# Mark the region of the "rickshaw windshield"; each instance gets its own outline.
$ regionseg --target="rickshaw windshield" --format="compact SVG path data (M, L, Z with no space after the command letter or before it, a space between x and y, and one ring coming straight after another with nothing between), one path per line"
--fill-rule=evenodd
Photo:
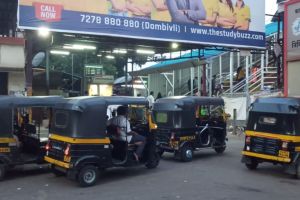
M136 122L143 122L143 123L147 121L146 116L147 109L143 106L131 106L130 108L129 106L128 113L128 117L131 121Z
M181 128L183 125L184 121L182 116L184 115L184 112L176 111L153 111L153 117L154 121L157 125L161 127L176 128Z
M260 132L264 132L277 134L292 135L300 135L300 120L299 115L293 114L284 114L268 113L250 112L247 126L247 130L255 131Z

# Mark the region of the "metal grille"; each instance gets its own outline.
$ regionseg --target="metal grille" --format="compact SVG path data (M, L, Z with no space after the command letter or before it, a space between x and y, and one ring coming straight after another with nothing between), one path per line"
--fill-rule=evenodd
M275 139L263 138L262 138L255 137L251 138L251 151L256 153L260 153L277 156L280 146L280 141Z

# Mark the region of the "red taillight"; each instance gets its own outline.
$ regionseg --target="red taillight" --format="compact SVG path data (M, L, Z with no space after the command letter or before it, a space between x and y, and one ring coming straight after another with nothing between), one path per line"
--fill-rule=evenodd
M51 146L50 142L48 142L45 147L45 150L48 151L51 149Z
M289 142L283 141L282 144L282 150L287 151L288 150Z
M246 143L248 146L251 142L251 137L247 136L246 139Z
M70 145L69 143L64 151L64 153L67 157L70 153Z

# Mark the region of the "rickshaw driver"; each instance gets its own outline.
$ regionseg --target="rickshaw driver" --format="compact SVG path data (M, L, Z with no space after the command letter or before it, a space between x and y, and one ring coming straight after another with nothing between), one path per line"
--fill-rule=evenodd
M131 130L130 125L130 123L127 118L127 114L128 112L127 107L123 106L119 106L117 109L117 116L112 118L109 121L108 119L107 125L112 125L116 126L120 128L120 132L118 136L117 140L123 141L127 141L129 144L133 144L137 145L137 149L135 153L134 154L137 161L139 161L139 158L141 158L145 145L145 137L142 136L135 132Z

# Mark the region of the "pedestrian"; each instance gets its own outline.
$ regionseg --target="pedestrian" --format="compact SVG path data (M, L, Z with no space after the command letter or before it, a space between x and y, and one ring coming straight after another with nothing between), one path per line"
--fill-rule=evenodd
M162 96L160 92L158 92L158 94L155 100L156 101L161 98L162 98Z
M152 91L151 91L148 97L147 98L147 99L149 103L149 107L152 108L153 106L153 104L155 100L153 94L154 96L154 92Z
M214 96L216 91L216 75L213 75L213 78L211 83L212 85L212 96Z

